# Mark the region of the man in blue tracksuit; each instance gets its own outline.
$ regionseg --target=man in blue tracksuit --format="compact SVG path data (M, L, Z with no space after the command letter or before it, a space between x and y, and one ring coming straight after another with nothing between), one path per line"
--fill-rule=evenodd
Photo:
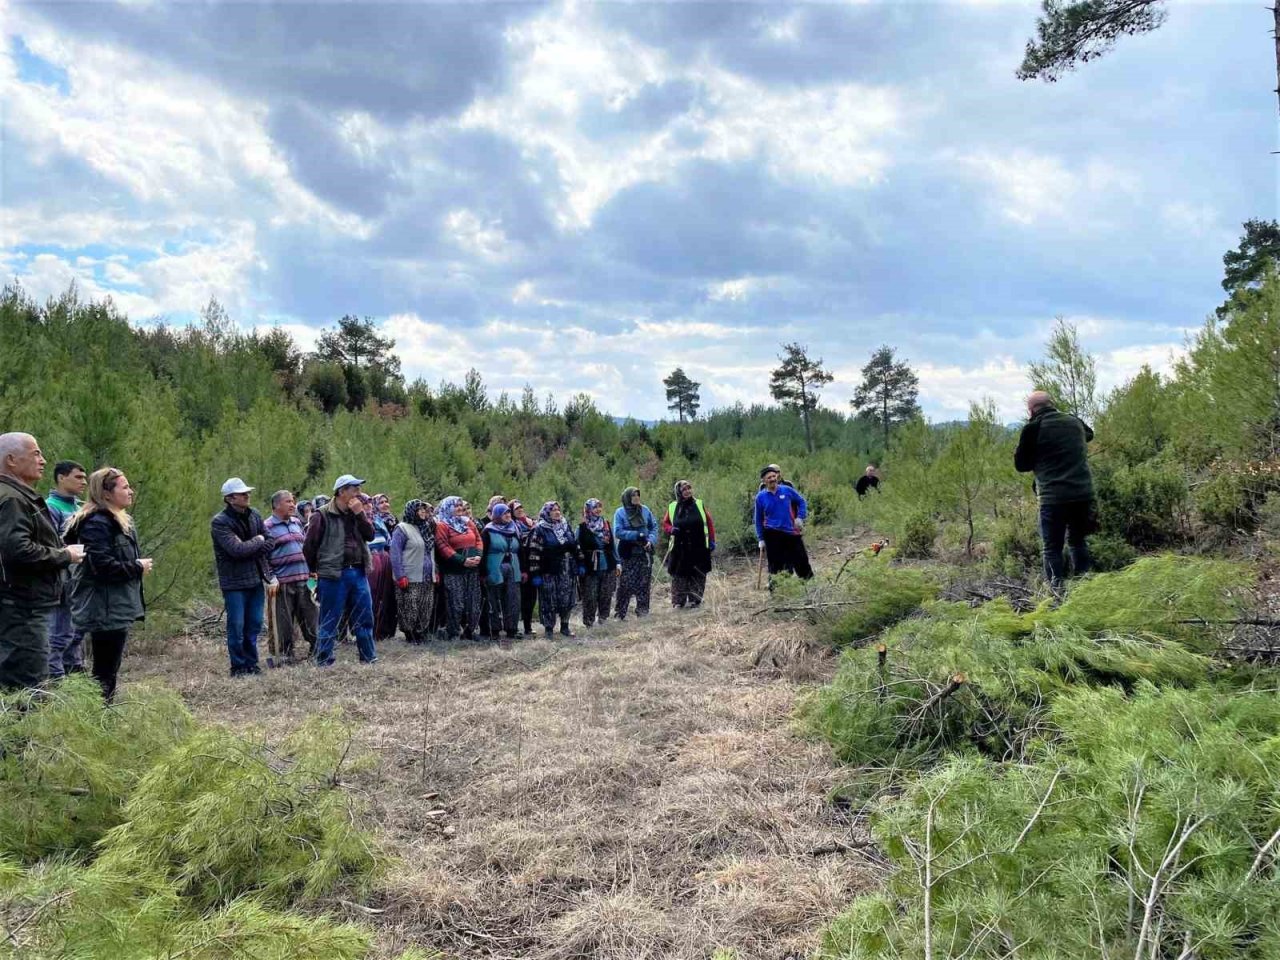
M802 579L812 578L813 574L802 536L804 523L807 518L807 501L793 486L781 483L781 471L772 463L761 470L762 489L757 494L754 511L756 531L760 549L766 553L769 573L791 572Z

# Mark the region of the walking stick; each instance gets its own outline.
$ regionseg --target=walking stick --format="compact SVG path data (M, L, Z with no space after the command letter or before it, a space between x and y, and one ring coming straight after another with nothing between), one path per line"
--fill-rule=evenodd
M759 558L757 574L757 582L756 586L757 590L762 589L762 582L765 560L765 552L763 548L759 548Z
M268 636L268 654L267 663L269 669L277 666L278 647L277 624L275 605L276 597L268 587L266 599L266 617Z

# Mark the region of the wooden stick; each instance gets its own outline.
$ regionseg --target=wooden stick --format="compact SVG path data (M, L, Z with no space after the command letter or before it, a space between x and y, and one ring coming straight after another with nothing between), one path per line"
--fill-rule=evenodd
M923 713L953 694L965 683L967 679L964 673L957 673L951 679L948 684L931 697L924 703L920 709L920 713Z
M762 546L759 550L759 557L756 589L758 590L762 589L762 583L765 560L765 551Z

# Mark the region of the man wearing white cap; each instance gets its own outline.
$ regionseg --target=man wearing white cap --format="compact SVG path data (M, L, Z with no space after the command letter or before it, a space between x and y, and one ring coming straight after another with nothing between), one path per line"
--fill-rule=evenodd
M309 567L317 577L317 593L320 609L315 656L318 667L329 667L335 663L334 647L341 618L346 614L356 639L359 658L362 663L375 663L377 658L373 634L374 622L368 574L373 565L368 543L376 536L371 520L359 506L358 498L363 480L347 473L339 477L334 486L334 498L317 510L308 526L303 551Z
M211 532L220 588L223 594L226 615L227 643L231 677L260 674L257 646L258 636L263 625L265 585L271 578L266 558L273 546L266 538L263 522L259 514L249 506L251 488L238 476L227 480L221 487L225 508L211 519Z

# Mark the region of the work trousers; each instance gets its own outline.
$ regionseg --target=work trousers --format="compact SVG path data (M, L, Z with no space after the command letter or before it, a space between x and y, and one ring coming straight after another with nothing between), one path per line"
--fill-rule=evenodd
M299 633L308 646L308 656L313 656L317 639L318 609L305 580L280 584L274 598L275 636L268 639L271 654L293 660L295 635Z
M337 579L319 579L317 589L319 604L319 627L315 655L316 664L323 667L335 664L334 646L339 626L345 615L349 628L354 631L360 662L373 663L377 658L373 634L374 624L371 595L368 580L363 568L345 567Z
M34 608L0 601L0 690L10 690L34 687L43 682L48 674L48 631L51 608Z

